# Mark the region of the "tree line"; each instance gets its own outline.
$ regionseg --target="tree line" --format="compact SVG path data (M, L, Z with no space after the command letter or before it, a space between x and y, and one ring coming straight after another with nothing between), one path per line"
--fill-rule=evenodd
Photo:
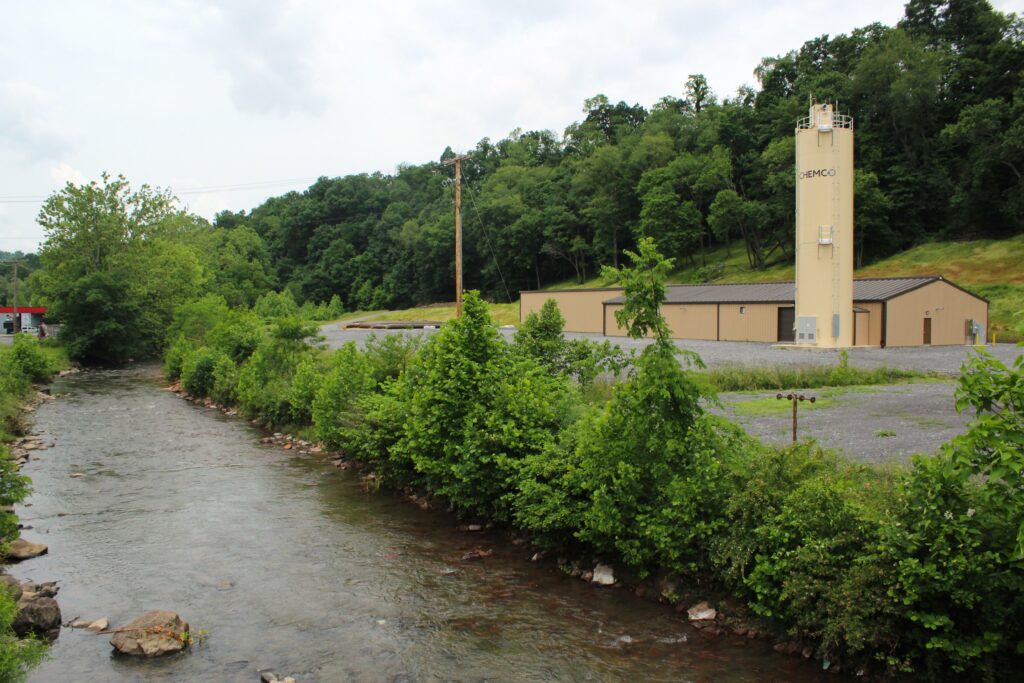
M464 167L465 268L467 285L498 301L513 300L518 290L593 277L603 265L618 265L621 253L643 236L653 237L668 256L698 266L711 247L743 249L753 271L791 258L794 211L794 123L807 112L809 99L832 102L855 118L856 260L859 265L928 240L1011 236L1024 229L1024 42L1024 25L1018 16L1000 13L983 1L911 0L896 28L875 23L842 35L818 37L785 54L763 59L755 70L759 88L743 86L733 96L719 99L701 74L690 75L681 94L666 96L649 108L598 95L584 101L584 118L562 132L516 130L497 142L484 137L469 152ZM279 280L299 300L326 301L337 294L347 309L377 309L451 300L454 277L452 168L441 163L453 155L447 148L437 162L401 166L394 172L321 178L306 190L271 198L250 212L218 214L214 225L230 230L247 226L263 239Z

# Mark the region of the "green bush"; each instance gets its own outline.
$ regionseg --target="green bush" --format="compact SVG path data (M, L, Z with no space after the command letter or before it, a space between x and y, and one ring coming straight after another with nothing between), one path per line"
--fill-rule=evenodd
M223 296L216 294L209 294L201 298L186 302L178 306L174 311L170 330L175 339L180 336L197 345L201 345L206 341L206 337L211 329L226 318L231 312Z
M266 335L264 322L255 315L248 311L233 310L210 329L206 336L207 344L225 353L236 363L241 363L252 355Z
M209 396L215 401L224 405L229 405L234 403L238 400L237 389L239 372L238 367L232 359L224 354L220 354L212 370L213 380Z
M47 657L47 649L42 643L34 639L20 640L11 627L17 611L16 604L6 590L0 590L0 681L7 683L20 683L26 680L31 670Z
M606 341L599 343L581 339L571 340L564 339L563 331L565 322L554 299L547 299L539 312L531 312L514 335L514 347L517 352L533 359L553 372L560 373L573 378L584 388L589 387L600 374L606 372L617 375L628 365L628 356L621 348Z
M1023 505L1019 499L995 500L987 493L988 482L965 478L952 459L942 456L918 458L900 487L894 518L883 529L880 553L888 571L888 594L899 617L895 646L888 659L894 668L934 678L944 678L951 672L971 672L972 680L1011 680L1024 663L1024 569L1014 550Z
M259 417L271 426L282 426L289 423L291 416L290 394L293 376L301 360L316 350L306 342L316 333L315 327L304 321L294 318L280 318L273 326L269 337L263 339L248 361L240 370L237 389L239 403L248 414Z
M500 336L478 294L470 291L465 297L462 317L446 325L425 347L415 365L404 374L399 382L408 382L409 414L402 437L392 449L410 460L428 488L446 497L462 512L507 522L511 516L510 504L522 459L543 450L571 414L571 395L564 382L554 378L532 360L514 356Z
M267 320L272 319L298 316L299 308L290 290L285 289L278 293L270 291L258 298L253 308L256 315Z
M47 382L56 369L42 350L38 341L30 335L22 333L15 336L11 350L7 354L5 361L13 366L14 370L24 376L29 382L36 383Z
M164 353L163 371L168 380L175 381L181 377L183 366L188 355L193 351L194 347L193 343L187 340L184 335L178 335L174 340L167 348Z
M182 387L191 395L197 397L207 397L211 392L214 385L214 369L218 361L224 356L219 352L206 347L201 347L194 350L187 355L182 366L181 377Z
M632 380L617 387L597 422L580 439L581 458L593 499L577 536L608 557L618 556L642 572L659 566L678 571L694 571L701 565L709 542L723 526L720 510L729 491L725 461L733 446L731 436L717 429L716 423L702 418L701 390L682 369L671 350L661 345L653 345L640 354Z
M289 392L289 401L292 421L298 425L307 425L312 423L312 408L314 400L322 384L325 371L318 359L311 355L302 358L296 368Z
M312 416L317 438L329 448L337 449L345 447L346 428L353 418L350 413L356 400L373 389L375 385L366 356L360 352L354 343L349 342L336 351L331 358L331 370L323 380L312 402Z
M408 367L424 344L426 339L423 335L400 334L390 334L382 336L370 335L367 339L364 346L365 357L370 367L371 375L379 385L390 379L396 379Z

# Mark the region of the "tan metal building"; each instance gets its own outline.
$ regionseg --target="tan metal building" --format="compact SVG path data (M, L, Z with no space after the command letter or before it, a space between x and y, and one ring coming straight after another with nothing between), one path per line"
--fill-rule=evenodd
M856 346L891 346L944 345L984 343L988 320L988 301L938 276L854 280L851 314L851 342ZM796 343L795 288L794 282L732 284L669 285L662 311L674 338L683 339ZM566 322L566 331L621 336L625 334L615 321L615 312L622 309L622 289L578 289L521 292L520 321L539 309L547 299L555 299Z

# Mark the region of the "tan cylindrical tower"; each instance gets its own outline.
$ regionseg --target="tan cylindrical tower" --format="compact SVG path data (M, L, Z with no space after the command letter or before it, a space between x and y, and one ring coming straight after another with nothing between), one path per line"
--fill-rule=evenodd
M853 117L836 114L831 105L813 104L809 116L799 121L796 128L796 329L795 340L797 344L821 347L849 347L853 345L853 213L854 191L853 164Z

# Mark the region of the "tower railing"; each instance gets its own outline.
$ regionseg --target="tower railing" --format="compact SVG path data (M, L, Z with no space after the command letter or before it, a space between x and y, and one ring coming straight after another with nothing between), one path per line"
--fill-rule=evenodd
M853 117L849 115L831 113L831 123L830 128L844 128L853 129ZM817 117L811 116L807 116L798 120L796 125L797 129L808 129L819 128L822 124Z

